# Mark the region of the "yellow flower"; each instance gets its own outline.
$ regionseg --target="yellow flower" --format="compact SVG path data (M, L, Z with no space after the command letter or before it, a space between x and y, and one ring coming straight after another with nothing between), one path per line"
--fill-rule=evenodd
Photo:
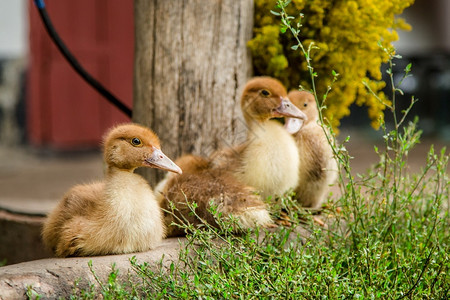
M414 0L317 0L313 1L301 0L294 0L287 8L289 15L297 17L300 13L304 14L300 35L303 44L307 47L312 43L320 49L312 51L312 65L317 73L316 83L319 99L325 93L333 78L332 69L341 75L327 98L325 116L335 127L339 126L339 120L350 113L349 106L354 103L367 107L372 126L377 127L379 119L383 114L387 100L381 91L385 84L379 81L381 77L380 67L389 57L378 46L379 41L383 47L390 47L391 43L398 39L397 29L409 30L410 26L402 19L396 17L406 8L413 4ZM300 84L307 89L311 88L311 82L306 63L300 52L290 48L297 43L290 34L280 34L279 17L271 14L276 4L276 0L255 0L255 15L254 38L247 44L253 55L254 70L256 75L269 75L279 78L289 89L298 88ZM366 82L384 103L368 93L362 81Z

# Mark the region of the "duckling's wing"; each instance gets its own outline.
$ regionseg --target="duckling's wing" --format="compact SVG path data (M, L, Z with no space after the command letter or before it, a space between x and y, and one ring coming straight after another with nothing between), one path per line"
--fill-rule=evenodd
M208 168L209 166L210 161L206 158L200 156L192 155L183 155L175 161L175 165L176 164L182 169L183 173L195 173L200 172Z
M97 182L87 185L78 185L72 188L66 195L63 200L63 204L65 208L65 212L70 214L72 216L76 215L85 216L89 215L96 207L99 203L103 197L104 189L104 182Z
M265 204L253 190L237 181L230 173L219 169L209 169L198 173L181 175L169 182L166 197L162 204L163 209L171 211L172 206L176 209L171 213L165 212L164 215L165 223L168 228L168 236L182 235L184 231L175 226L171 226L172 222L179 224L182 222L199 225L205 222L213 226L217 226L216 217L211 212L211 205L216 207L217 211L221 216L226 217L232 216L237 218L240 225L245 228L258 226L265 226L272 222ZM192 211L193 207L192 202L196 206L195 215Z
M59 244L63 242L61 239L65 236L64 232L64 228L68 228L67 224L69 224L74 217L82 218L87 218L95 209L99 201L97 201L103 197L104 183L99 182L86 185L78 185L69 190L63 198L57 205L53 211L48 215L43 227L42 236L45 244L54 251L55 251Z
M323 201L329 189L329 185L334 183L338 175L336 162L334 158L333 153L323 130L318 124L310 124L307 128L296 135L296 140L298 145L300 157L300 165L299 184L295 191L297 201L304 207L319 207Z

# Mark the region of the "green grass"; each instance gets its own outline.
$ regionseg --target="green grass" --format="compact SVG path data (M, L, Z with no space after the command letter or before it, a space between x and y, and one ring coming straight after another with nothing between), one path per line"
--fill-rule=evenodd
M158 272L145 263L141 265L132 259L132 267L142 280L139 284L117 281L117 271L113 271L108 281L102 284L102 292L105 299L137 298L194 298L209 299L232 298L245 299L264 298L311 299L323 298L332 299L444 299L448 298L449 282L448 211L443 210L442 201L448 198L449 183L442 180L438 172L442 162L448 160L443 156L434 156L431 151L430 169L437 169L425 177L415 176L401 183L396 193L397 204L384 198L387 193L392 200L393 194L379 188L383 179L377 176L364 180L355 181L356 203L349 196L351 188L347 185L345 194L335 204L341 208L340 213L333 207L323 212L336 216L327 229L315 224L308 213L301 211L301 224L313 232L307 239L297 234L294 228L280 228L274 232L258 230L237 235L229 233L236 225L231 222L221 222L221 229L216 230L205 226L204 230L193 229L187 237L187 246L181 250L178 263L173 263L167 269L160 265ZM292 220L300 220L300 216L288 199L285 198ZM417 193L412 193L410 187L417 187Z
M145 263L141 265L132 259L133 269L141 279L140 283L120 282L117 278L117 271L112 272L108 281L100 285L104 299L147 298L194 298L209 299L232 298L245 299L264 298L311 299L447 299L449 295L449 196L450 184L447 172L448 158L444 149L437 153L432 147L429 151L426 164L418 174L408 174L406 170L408 153L420 139L420 132L415 128L417 123L413 122L389 131L383 126L385 133L385 149L374 149L379 155L380 161L364 175L352 176L350 159L343 144L335 147L342 171L339 183L342 193L334 199L321 214L332 216L327 222L329 227L322 227L313 222L311 214L299 208L287 196L274 209L274 216L282 208L288 212L294 226L289 228L282 227L272 232L260 229L238 235L231 234L237 225L234 221L218 219L221 229L210 228L207 224L201 230L185 224L188 233L186 246L181 250L178 262L165 269L161 263L158 272ZM296 225L310 230L311 236L303 237L296 232ZM98 294L93 290L77 296L87 299L93 298Z
M217 219L221 229L210 228L207 224L200 230L186 223L187 242L180 252L178 261L165 268L162 261L157 271L146 263L140 264L132 258L131 263L134 271L140 279L138 283L118 280L118 271L113 269L107 283L98 280L104 299L150 298L245 299L264 298L311 299L448 299L450 286L449 269L449 206L450 184L447 172L449 158L445 148L437 152L431 147L421 172L412 175L407 172L408 154L420 140L420 131L416 128L417 120L406 124L405 117L416 100L412 98L410 108L398 115L395 108L397 93L401 93L400 86L394 87L391 69L397 56L392 50L384 49L391 57L389 69L392 89L391 103L384 103L394 116L394 124L388 129L381 119L384 143L382 148L373 148L379 154L379 162L366 173L353 176L350 158L344 144L336 145L330 137L340 170L339 184L341 193L330 200L327 208L322 211L323 216L330 215L326 227L317 225L308 211L300 208L287 196L273 209L273 214L278 215L281 209L287 211L294 226L270 231L258 229L236 235L231 233L237 226L235 220ZM297 36L301 33L291 27L292 17L286 15L284 9L285 1L279 1L278 8L284 30ZM94 299L98 293L93 287L88 291L74 291L74 298ZM310 66L309 52L300 42L297 48L302 52ZM307 229L311 234L306 237L298 233L296 227ZM311 79L314 83L316 75L311 65ZM409 76L410 66L405 69L405 78Z

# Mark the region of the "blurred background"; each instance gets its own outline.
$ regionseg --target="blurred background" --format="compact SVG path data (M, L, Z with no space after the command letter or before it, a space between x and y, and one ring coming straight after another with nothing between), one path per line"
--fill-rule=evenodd
M419 125L426 138L434 138L448 142L450 141L450 17L450 1L444 0L416 0L414 4L405 10L402 16L412 27L411 31L398 30L399 40L393 44L401 56L402 60L395 60L394 77L398 82L401 78L408 63L412 63L412 75L406 79L401 87L405 94L397 96L400 111L408 107L412 96L419 99L411 112L410 117L419 116ZM366 109L353 105L350 116L342 120L343 129L360 127L370 135L377 136L376 132L369 129L366 114ZM384 72L384 81L388 83L388 75ZM389 113L386 113L386 122L389 122ZM385 95L391 95L387 90Z
M128 120L125 116L110 105L76 75L54 46L44 30L35 8L30 0L0 1L0 142L1 146L28 145L39 148L68 151L97 147L102 134L111 124ZM405 95L399 99L399 104L408 105L412 94L421 99L411 114L420 116L420 126L425 135L450 141L450 23L450 0L416 0L415 4L406 10L403 16L412 27L412 32L399 31L400 40L394 44L403 59L394 66L399 79L404 68L410 61L413 65L412 74L403 84ZM53 1L47 7L52 20L58 32L69 48L89 72L121 99L132 106L133 51L133 1L80 0L76 1ZM356 128L370 131L364 107L360 108L355 105L350 116L342 120L342 129Z
M41 219L73 184L89 182L102 176L102 161L98 146L103 132L113 124L129 119L107 102L78 76L63 58L46 33L32 1L28 0L2 1L0 3L0 235L4 239L0 243L0 262L4 256L9 263L48 256L44 250L30 251L40 243L39 230ZM404 95L398 98L400 110L409 106L411 96L415 95L420 100L413 108L412 114L420 117L419 127L423 130L424 137L416 152L411 154L410 161L413 170L418 170L424 163L430 144L435 144L437 149L450 144L450 17L450 0L416 0L414 5L406 9L403 16L413 29L409 32L399 31L400 40L395 43L396 51L404 57L395 65L395 78L400 79L406 64L412 63L412 75L403 84ZM133 25L133 1L101 0L79 0L75 1L46 1L49 14L57 31L71 51L88 71L119 98L132 107L133 55L134 48ZM371 129L365 108L354 105L350 116L342 119L341 137L351 136L351 142L348 146L350 152L355 158L354 170L361 173L377 159L373 151L373 144L380 143L381 132ZM27 222L36 228L27 233L21 226ZM13 256L10 251L15 244L18 249Z
M0 146L29 145L37 148L69 151L97 147L102 134L110 125L128 119L105 101L72 70L48 37L32 1L28 0L0 1ZM412 32L399 31L400 40L394 44L403 59L395 65L399 79L404 68L410 61L413 65L412 74L403 84L405 95L399 99L399 103L407 105L412 94L420 99L411 114L420 116L420 126L425 135L450 141L450 44L450 0L416 0L414 5L406 9L403 16L412 27ZM70 49L86 69L117 96L131 106L132 102L133 55L134 42L133 35L133 1L81 0L77 1L49 1L47 8L57 31ZM360 108L355 105L350 116L342 120L342 129L350 128L369 129L364 106Z

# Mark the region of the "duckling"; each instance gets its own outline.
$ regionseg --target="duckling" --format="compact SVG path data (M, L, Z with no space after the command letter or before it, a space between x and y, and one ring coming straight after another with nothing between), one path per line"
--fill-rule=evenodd
M208 158L189 155L182 157L175 162L183 169L183 176L169 175L157 186L157 191L161 192L159 198L161 206L165 209L170 208L169 201L173 202L177 210L174 215L166 215L164 224L168 225L172 222L178 223L177 218L182 217L187 219L191 223L198 224L198 219L193 216L185 201L195 202L197 206L196 214L210 224L215 226L215 221L209 210L211 201L216 207L218 211L224 215L236 217L243 228L252 228L258 225L270 227L273 223L263 199L271 195L278 196L297 185L299 170L299 157L296 144L292 136L284 129L282 124L270 119L281 117L288 117L306 119L306 115L288 100L286 88L277 80L269 77L255 77L246 84L241 99L241 108L249 130L246 142L235 147L219 150ZM171 235L182 234L175 226L168 226Z
M144 251L154 248L162 239L166 235L160 208L151 189L145 179L132 172L139 167L146 167L157 168L181 174L181 169L161 152L159 138L148 128L135 124L122 124L111 129L104 137L104 160L107 166L105 177L103 181L72 187L50 214L44 224L42 234L45 244L54 251L56 255L61 257L74 256L86 256L116 254Z
M184 176L185 175L196 173L201 171L207 169L209 165L209 161L205 158L198 156L188 154L180 157L174 163L178 165L183 172ZM167 173L163 180L158 183L155 188L155 192L156 198L158 203L162 206L165 200L165 196L169 187L173 184L172 179L180 176L175 173Z
M314 97L311 93L304 91L290 91L288 96L292 103L302 110L308 117L300 131L296 131L298 127L298 120L294 119L286 119L285 125L288 131L294 132L293 135L297 143L300 160L299 178L298 185L295 191L297 201L304 207L317 208L323 203L330 185L334 183L337 177L337 164L332 151L322 127L318 123L319 118L317 105Z
M265 200L269 196L281 196L287 191L297 186L299 179L299 154L295 140L283 126L280 122L271 119L282 117L286 117L299 119L301 124L308 117L294 105L290 101L287 97L287 92L285 88L278 80L268 77L255 77L246 84L241 99L241 107L248 129L247 139L243 144L235 148L218 151L213 157L216 167L227 169L234 175L236 179L244 184L255 188Z
M171 223L179 224L186 221L196 226L205 222L212 226L217 227L215 216L210 212L212 204L223 217L235 217L241 229L252 228L259 226L264 227L272 225L272 220L266 206L254 189L239 182L228 172L212 168L210 160L199 156L185 155L174 162L182 168L184 174L177 176L168 175L155 189L160 193L158 197L159 202L164 211L164 222L167 227L167 237L185 235L184 229ZM195 217L187 203L195 203ZM171 213L173 205L175 209Z

